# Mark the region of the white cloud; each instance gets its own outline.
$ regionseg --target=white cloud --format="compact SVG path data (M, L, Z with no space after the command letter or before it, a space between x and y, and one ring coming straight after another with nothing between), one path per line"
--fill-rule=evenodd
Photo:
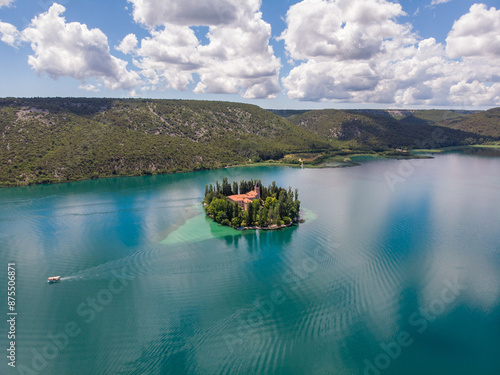
M21 40L21 35L15 26L11 24L2 22L0 20L0 40L5 43L11 46L16 46Z
M468 12L455 22L446 40L447 44L446 51L451 58L478 56L485 56L500 57L500 11L493 7L489 9L483 4L473 4Z
M193 75L197 74L200 79L194 90L195 93L238 93L249 98L265 98L272 97L281 91L278 78L281 64L269 43L271 36L271 26L263 20L260 11L260 0L250 0L243 3L237 0L192 0L182 1L130 0L134 8L133 14L135 20L149 28L151 36L141 40L140 47L129 51L136 56L134 63L142 69L142 73L154 88L170 88L185 90L194 80ZM194 32L192 26L208 26L208 45L203 45Z
M134 88L133 90L131 90L128 94L130 97L135 98L140 97L141 95L141 93L136 91Z
M96 86L92 84L84 84L86 85L81 85L77 88L84 90L94 92L98 92L100 91L99 87Z
M262 98L271 97L281 90L279 83L278 76L281 65L280 60L274 56L273 48L268 44L271 37L271 26L263 21L259 12L252 12L235 25L211 26L208 33L209 45L197 47L205 64L199 70L201 81L194 91L198 93L205 92L219 93L228 92L236 92L240 87L243 91L242 95L247 98Z
M22 32L24 39L30 43L35 55L29 56L28 62L37 74L45 73L55 79L62 76L67 76L83 81L92 78L97 78L103 81L105 86L110 89L130 89L139 84L139 77L137 73L126 69L127 62L110 55L107 36L99 29L88 29L86 25L75 22L67 23L62 14L66 10L62 5L54 3L47 12L41 14L33 19L30 25Z
M0 8L6 6L10 6L15 0L0 0Z
M316 101L326 100L348 101L353 97L353 93L365 90L374 90L379 81L377 74L371 68L369 63L364 61L352 62L339 62L333 63L322 60L310 60L291 70L288 77L283 80L284 87L288 90L288 96L293 99Z
M471 82L461 81L450 87L450 96L452 101L463 105L474 106L479 106L492 101L496 103L500 103L500 83L496 83L490 86L487 86L477 80Z
M125 54L128 54L133 51L136 47L138 43L137 37L132 32L125 37L117 47L115 47L117 50Z
M408 26L399 24L394 21L395 17L405 15L400 5L381 0L336 0L332 1L314 0L305 0L292 6L287 13L286 20L288 26L279 39L285 41L286 48L292 58L298 60L325 58L333 58L338 60L349 59L369 59L382 50L384 40L395 38L399 39L410 35Z
M411 25L397 23L395 17L404 15L399 5L383 0L305 0L289 8L286 19L288 27L280 38L285 41L286 49L292 59L301 62L281 81L290 98L302 100L366 103L385 103L402 105L500 105L498 90L500 82L500 55L497 51L499 26L500 18L495 7L488 10L482 5L473 5L469 13L456 22L447 40L448 46L436 42L434 38L422 39L411 32ZM491 50L482 50L487 39ZM468 44L463 46L460 38L467 38ZM453 60L449 57L463 57L459 60Z
M195 35L193 30L186 26L170 25L166 24L163 29L159 31L151 30L151 37L144 38L141 42L141 47L134 52L139 58L134 62L138 67L142 69L142 74L148 79L150 84L160 86L160 88L168 87L178 90L186 90L189 83L192 82L192 72L201 66L200 56L197 49L199 42Z
M243 2L239 0L185 0L181 1L175 0L128 0L133 6L133 16L135 21L152 28L166 24L172 24L185 26L200 25L208 25L212 26L216 25L231 24L238 20L240 14L260 6L260 0L251 0Z
M432 0L431 4L429 5L433 6L446 3L450 2L452 0Z

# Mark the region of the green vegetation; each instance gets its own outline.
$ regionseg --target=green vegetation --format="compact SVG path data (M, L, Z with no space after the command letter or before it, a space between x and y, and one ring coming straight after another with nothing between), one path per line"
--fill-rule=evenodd
M300 202L298 199L298 191L292 192L291 186L288 190L277 186L274 180L270 186L266 187L262 185L260 180L254 181L254 180L229 183L227 178L224 178L221 184L217 181L214 187L212 184L205 186L205 197L203 202L206 213L219 224L229 226L236 228L245 227L257 227L262 228L275 229L290 225L298 220L300 208ZM257 185L260 190L260 197L247 204L247 209L245 210L236 203L230 200L227 196L239 194L245 194L251 191Z
M232 165L280 158L287 153L304 149L329 148L327 140L295 125L282 118L256 106L238 103L172 100L53 98L20 99L8 98L0 100L0 186L11 186L41 183L64 182L101 177L124 176L169 173L218 168Z
M360 154L388 157L410 157L412 149L433 149L478 144L494 145L500 143L500 108L487 111L395 110L282 110L268 111L252 105L238 103L178 100L80 98L0 98L0 186L10 186L75 181L93 178L171 173L220 168L229 166L254 164L322 166L327 159L336 162L343 158L350 166L349 157Z
M333 147L367 152L372 151L379 152L391 150L434 148L462 145L481 144L500 140L500 109L493 109L485 112L467 111L425 110L412 111L390 110L337 110L330 109L310 111L288 117L290 121L316 134L329 139Z
M477 135L467 140L468 144L479 144L496 141L500 141L500 108L494 108L483 112L479 112L459 119L454 119L443 121L443 126L454 129L475 134Z

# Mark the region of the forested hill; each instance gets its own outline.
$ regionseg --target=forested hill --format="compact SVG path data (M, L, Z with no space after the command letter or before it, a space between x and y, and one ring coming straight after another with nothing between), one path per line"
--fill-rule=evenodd
M425 110L313 110L305 112L299 111L275 111L275 113L285 116L291 122L318 135L324 136L332 142L343 142L351 148L382 150L388 147L393 148L403 147L414 148L432 148L500 141L500 107L483 112L475 111Z
M458 129L463 131L475 133L482 137L500 139L500 108L495 108L482 112L474 113L474 114L457 119L448 119L443 121L443 125L453 129Z
M136 99L64 98L0 98L0 187L39 183L62 182L109 176L155 174L216 168L248 162L282 158L287 153L335 151L381 151L406 147L410 148L433 147L500 141L500 108L482 112L449 111L322 110L316 111L279 110L274 113L253 105L237 103L202 101Z
M115 175L133 175L187 171L221 167L250 160L278 159L287 152L323 148L328 147L328 142L322 137L311 133L270 112L253 105L223 102L169 100L60 98L8 99L0 99L0 182L5 186L49 182L60 182Z

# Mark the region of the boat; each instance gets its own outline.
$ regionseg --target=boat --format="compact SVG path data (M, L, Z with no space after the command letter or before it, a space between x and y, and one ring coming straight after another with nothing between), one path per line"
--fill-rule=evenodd
M56 283L61 281L61 276L52 276L54 277L49 277L47 281L49 283Z

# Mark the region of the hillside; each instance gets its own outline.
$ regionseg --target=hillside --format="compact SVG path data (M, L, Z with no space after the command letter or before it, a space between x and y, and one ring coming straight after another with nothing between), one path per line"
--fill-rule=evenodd
M208 169L249 162L283 158L288 163L299 163L299 157L305 160L339 154L379 151L395 155L394 149L407 148L431 148L500 141L500 109L485 111L364 110L265 110L253 105L223 102L172 100L73 98L39 98L25 99L7 98L0 100L0 186L8 186L71 181L102 177L168 173Z
M406 111L400 110L339 110L327 109L325 110L315 110L289 116L288 120L311 132L326 137L334 144L339 141L347 144L351 148L381 150L388 148L430 148L441 147L488 142L500 140L500 109L483 112L469 111L419 110Z
M278 158L289 152L330 147L323 137L312 134L280 117L256 106L236 103L195 101L126 99L122 100L77 98L15 99L0 99L0 181L3 186L69 181L106 176L166 173L216 168L245 161Z
M475 113L471 115L457 119L443 120L442 125L453 129L457 129L462 131L474 133L485 139L492 138L500 139L500 108L494 108L487 111Z

